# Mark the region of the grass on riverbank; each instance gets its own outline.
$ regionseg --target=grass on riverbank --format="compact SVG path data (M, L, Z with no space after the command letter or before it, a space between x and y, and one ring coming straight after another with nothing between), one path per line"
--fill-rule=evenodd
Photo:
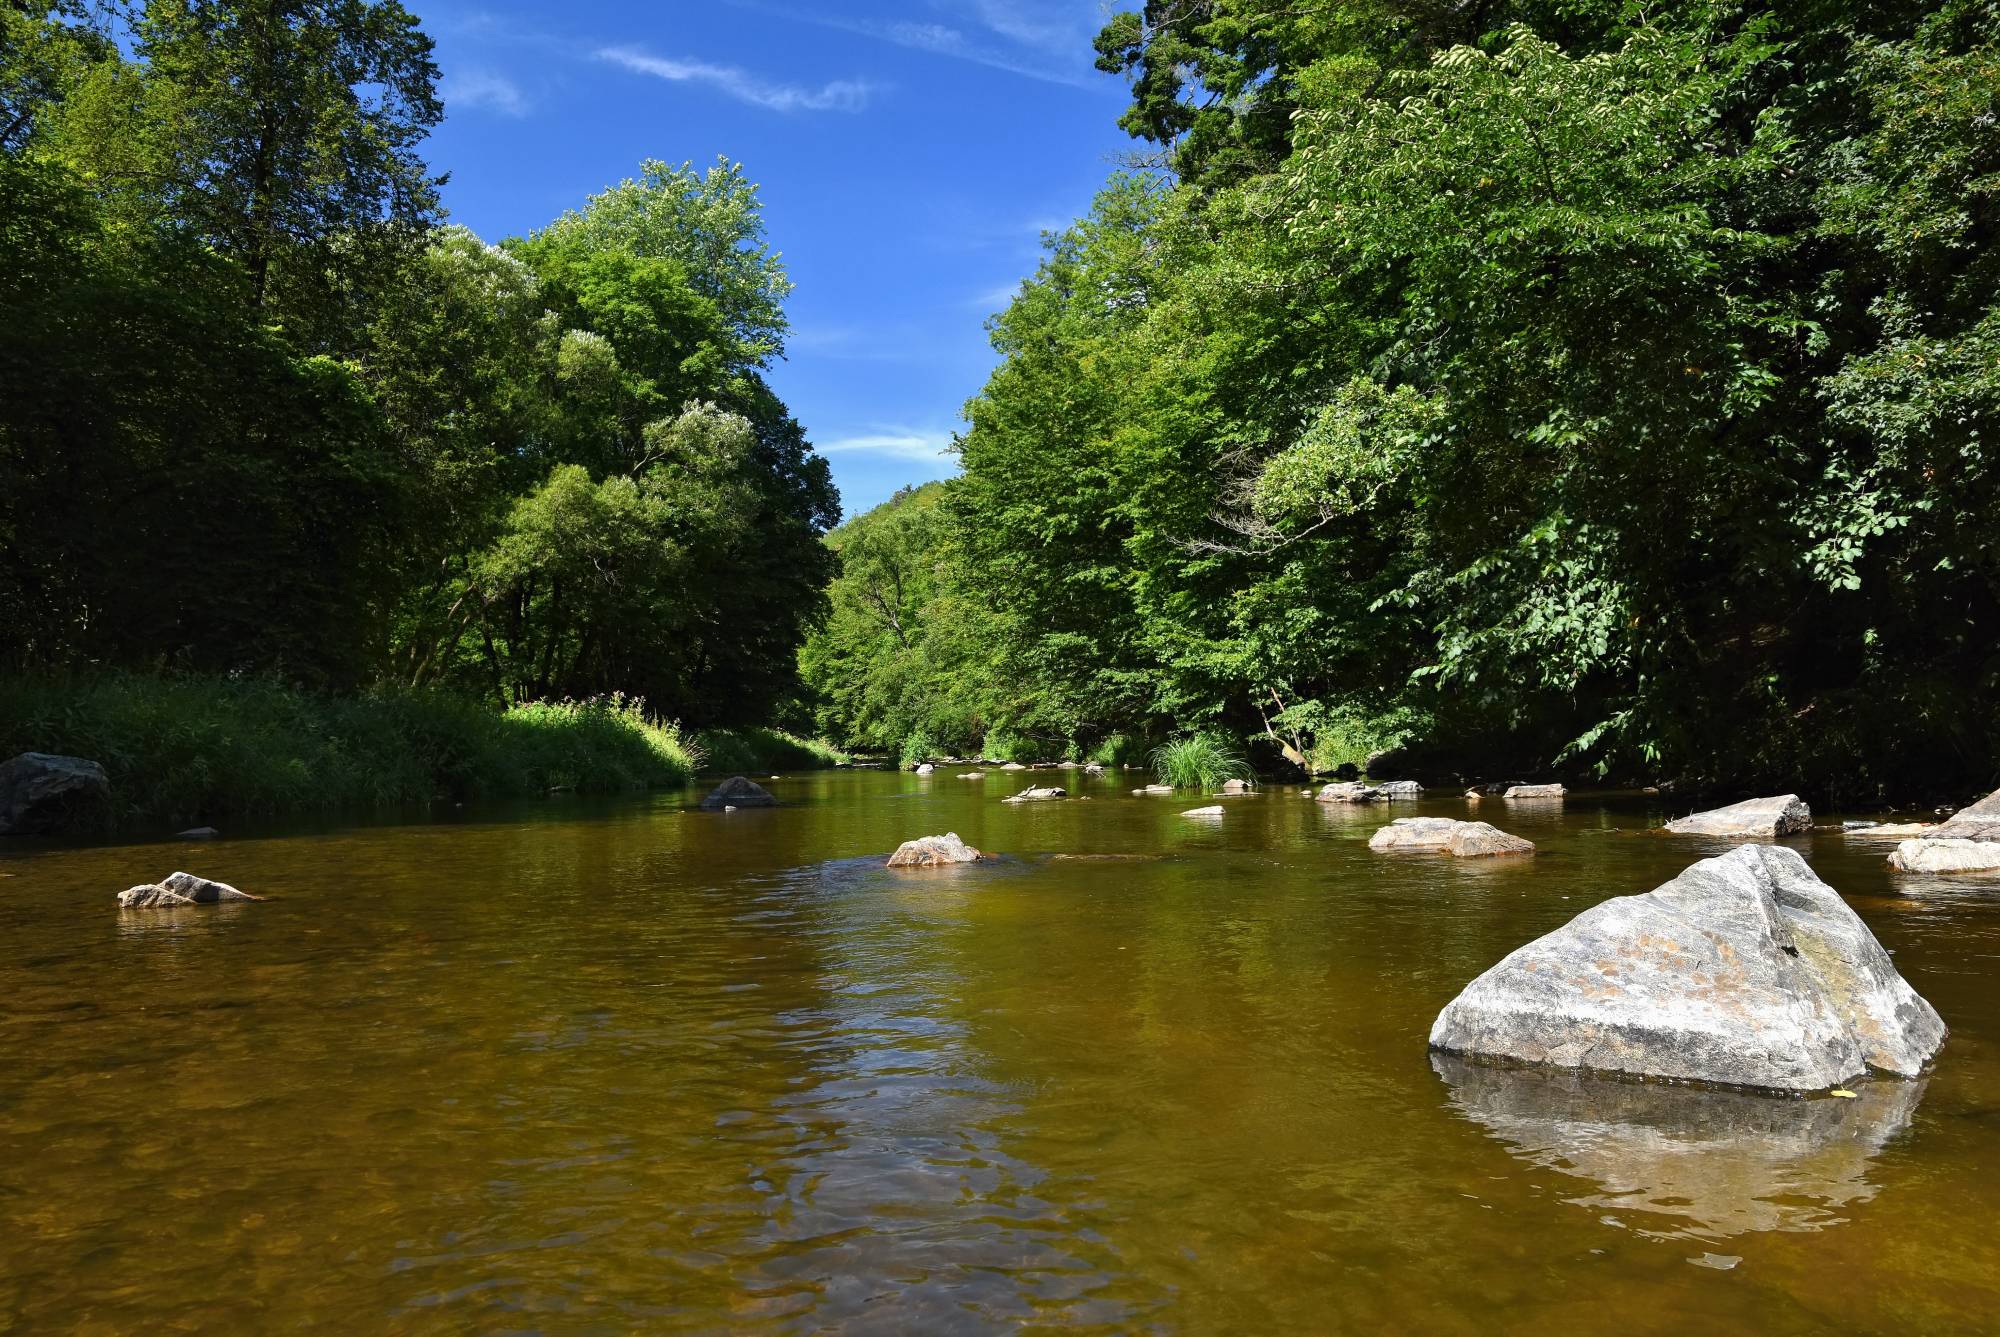
M749 774L802 769L826 769L850 762L850 755L823 741L803 738L774 728L750 727L730 730L700 730L693 735L697 769L705 773Z
M649 719L639 703L615 698L525 705L507 711L445 695L394 693L338 697L303 692L266 679L111 674L75 679L0 679L0 759L30 750L82 756L102 763L112 779L114 818L121 826L172 825L288 814L422 805L429 802L519 797L561 789L600 792L686 784L704 764L704 748L723 765L769 753L793 768L816 763L795 758L816 753L800 742L795 752L770 746L776 731L705 734L697 744L674 725Z

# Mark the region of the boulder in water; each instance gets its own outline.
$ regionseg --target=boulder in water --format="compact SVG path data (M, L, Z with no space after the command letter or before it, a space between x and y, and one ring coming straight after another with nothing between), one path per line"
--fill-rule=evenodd
M921 776L933 774L935 769L933 764L926 762L918 765L914 767L914 773Z
M980 851L965 844L955 832L937 836L927 836L903 842L887 861L887 867L933 867L977 861L984 857Z
M265 898L245 893L230 885L181 871L177 871L157 884L141 884L118 894L118 904L124 908L158 908L227 902L258 902Z
M1897 871L1936 874L1991 872L2000 871L2000 840L1978 840L1923 838L1903 841L1889 857L1889 865Z
M99 763L76 757L25 751L0 765L0 835L32 835L81 830L103 825L110 813L110 786L108 776Z
M706 810L724 810L732 808L776 806L776 799L766 790L744 776L734 776L721 783L701 802L700 807Z
M1397 819L1374 834L1369 843L1372 850L1446 853L1458 857L1481 857L1509 854L1533 854L1536 848L1531 842L1501 831L1484 822L1468 822L1445 818L1419 817Z
M1067 791L1060 787L1031 787L1004 799L1003 802L1016 803L1051 800L1067 797Z
M1020 763L1009 761L999 768L1006 771L1022 771L1030 768Z
M218 838L220 833L216 828L209 826L203 826L184 830L177 833L176 839L187 840L210 840Z
M1319 802L1359 803L1374 801L1382 796L1375 787L1358 781L1332 782L1322 787L1317 796Z
M1183 811L1181 815L1188 818L1218 818L1225 815L1225 808L1221 805L1211 805Z
M1175 791L1172 786L1159 784L1152 784L1130 791L1135 795L1162 796L1171 796Z
M1753 799L1667 822L1665 829L1670 833L1735 838L1773 838L1807 830L1812 826L1809 805L1797 795L1786 795Z
M1903 980L1884 949L1847 904L1788 847L1751 844L1695 864L1652 892L1608 900L1514 952L1478 978L1440 1012L1430 1035L1431 1048L1454 1053L1771 1090L1812 1092L1843 1084L1871 1068L1905 1077L1917 1075L1943 1044L1947 1031L1934 1009Z
M1229 779L1220 788L1220 792L1225 795L1241 795L1250 793L1252 788L1250 783L1242 779Z
M1910 823L1878 823L1868 822L1856 825L1844 824L1843 831L1848 838L1906 840L1934 836L1937 830L1937 824L1920 822Z
M1566 796L1566 786L1559 784L1516 784L1508 786L1503 793L1503 798L1513 800L1540 800L1561 799Z
M1937 838L1988 841L2000 841L2000 789L1973 804L1955 813L1930 834Z
M1383 797L1394 800L1407 799L1420 799L1424 792L1423 786L1418 782L1411 780L1388 781L1377 786L1378 793Z

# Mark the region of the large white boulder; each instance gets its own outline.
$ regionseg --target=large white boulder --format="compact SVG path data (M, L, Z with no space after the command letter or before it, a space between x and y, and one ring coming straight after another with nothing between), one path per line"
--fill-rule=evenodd
M1842 1084L1871 1068L1902 1076L1916 1075L1941 1047L1947 1031L1934 1009L1903 981L1884 949L1838 894L1816 877L1797 852L1781 846L1749 845L1695 864L1651 893L1609 899L1516 951L1475 980L1439 1014L1429 1039L1434 1050L1762 1089L1811 1092Z
M979 861L983 856L980 850L965 844L955 832L937 836L927 836L903 842L888 860L886 866L894 868L911 867L932 867Z
M1889 865L1898 871L1934 874L1975 873L2000 871L2000 840L1978 840L1922 838L1903 841L1889 857Z
M1797 795L1786 795L1753 799L1668 822L1665 829L1670 833L1736 838L1773 838L1811 829L1811 813L1808 804Z
M1936 838L1993 841L2000 841L2000 789L1974 804L1955 813L1930 834Z
M1372 850L1446 853L1459 857L1481 857L1506 854L1533 854L1536 848L1531 842L1501 831L1487 823L1432 817L1398 818L1375 833L1368 842Z

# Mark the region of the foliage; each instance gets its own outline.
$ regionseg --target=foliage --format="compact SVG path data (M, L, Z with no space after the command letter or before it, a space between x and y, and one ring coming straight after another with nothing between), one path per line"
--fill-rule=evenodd
M1174 739L1156 748L1151 755L1151 765L1160 782L1179 788L1212 789L1229 780L1248 777L1249 769L1243 755L1224 738L1212 734L1200 733Z
M828 470L762 375L782 347L788 279L765 243L754 184L730 162L702 174L654 163L528 238L495 246L445 226L421 142L440 117L430 40L397 0L148 0L7 7L0 37L0 407L0 668L55 673L87 666L254 674L350 693L387 684L503 704L640 695L696 726L763 723L798 696L796 647L821 616L835 558L820 540L839 512Z
M1926 7L1503 5L1176 0L1113 16L1097 46L1106 66L1134 77L1127 129L1162 146L1175 176L1115 178L990 327L1002 363L967 409L963 476L937 490L926 588L959 599L975 638L907 662L883 640L847 639L838 662L849 680L870 681L868 718L914 718L916 707L1090 750L1112 735L1252 737L1315 769L1392 748L1430 768L1678 779L1759 791L1962 793L2000 775L2000 524L1991 465L2000 346L1995 194L2000 188L2000 8L1975 0Z
M710 773L765 774L782 770L825 769L847 764L852 758L845 752L821 740L805 738L777 729L752 726L733 729L703 729L692 735L691 746L699 770Z
M638 702L616 698L528 704L506 711L439 694L387 691L357 696L330 696L301 691L267 677L99 675L0 679L0 751L40 750L90 757L107 767L118 815L126 825L219 822L311 812L413 806L437 801L534 795L558 788L597 791L684 784L693 776L694 758L676 727L653 721Z

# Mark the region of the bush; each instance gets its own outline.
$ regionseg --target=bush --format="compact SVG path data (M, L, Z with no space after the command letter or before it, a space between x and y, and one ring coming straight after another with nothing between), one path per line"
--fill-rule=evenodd
M702 730L694 735L697 768L704 772L738 774L783 770L826 769L849 762L848 754L823 741L808 739L774 728L749 727L745 728Z
M1151 757L1154 770L1160 781L1178 788L1213 788L1228 780L1248 777L1249 769L1241 753L1224 739L1212 734L1195 734L1172 741L1154 750Z
M933 759L941 754L936 744L927 731L919 729L904 740L898 755L899 764L906 768Z
M561 788L598 792L687 783L695 769L695 753L675 725L650 720L639 702L618 697L526 705L505 711L451 696L394 691L347 698L305 692L269 679L113 674L86 679L15 679L0 681L0 757L31 749L82 756L102 763L112 779L115 821L173 823L413 805L439 800L521 796Z
M994 760L1004 763L1011 762L1027 765L1043 760L1046 750L1041 744L1028 737L999 731L988 732L982 743L980 754L982 758Z
M1109 767L1143 763L1148 756L1143 739L1123 733L1114 733L1101 741L1090 752L1087 759L1092 762Z

